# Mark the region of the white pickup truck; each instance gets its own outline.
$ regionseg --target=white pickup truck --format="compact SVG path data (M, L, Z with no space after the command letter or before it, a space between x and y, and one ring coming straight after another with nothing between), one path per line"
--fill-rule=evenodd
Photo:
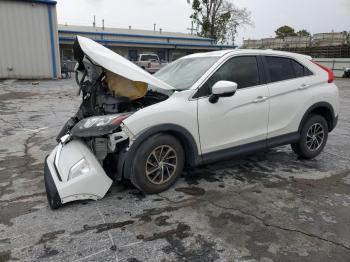
M167 64L168 63L162 63L157 54L139 54L135 63L143 69L152 74L156 72L161 68Z

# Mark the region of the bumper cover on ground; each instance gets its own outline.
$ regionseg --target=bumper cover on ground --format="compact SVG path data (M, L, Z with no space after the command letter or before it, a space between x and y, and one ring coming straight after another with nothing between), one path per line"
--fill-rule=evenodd
M44 177L48 201L51 208L53 209L57 208L63 204L71 201L87 199L97 200L104 197L113 182L106 174L99 162L87 146L82 142L78 140L74 140L62 146L61 149L59 145L53 150L45 160ZM84 173L77 176L71 176L71 172L76 169L77 164L84 159L86 163Z

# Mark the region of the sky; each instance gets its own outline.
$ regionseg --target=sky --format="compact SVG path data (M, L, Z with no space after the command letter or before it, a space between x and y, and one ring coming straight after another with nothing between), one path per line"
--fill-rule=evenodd
M189 33L188 28L191 28L191 21L189 17L191 13L191 5L187 3L187 0L57 0L58 23L62 24L77 25L92 25L93 17L95 14L97 26L101 26L104 18L106 27L111 27L128 28L129 25L136 29L146 29L153 30L153 25L155 22L157 30L170 31ZM313 34L318 33L336 31L350 31L350 0L255 0L230 0L238 7L246 7L251 13L253 26L247 26L240 28L236 39L238 44L242 44L243 39L257 39L276 36L274 32L279 26L286 25L291 26L297 30L305 29Z

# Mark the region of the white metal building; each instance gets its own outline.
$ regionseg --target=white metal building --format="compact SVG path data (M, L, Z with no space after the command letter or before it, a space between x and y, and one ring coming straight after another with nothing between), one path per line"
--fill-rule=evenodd
M57 78L60 74L60 68L57 21L56 8L56 1L46 0L0 0L0 78L31 79Z
M89 26L59 25L58 27L59 41L62 61L66 61L73 60L72 46L77 35L81 35L92 39L102 44L130 60L135 60L138 54L143 53L155 53L163 60L170 62L188 54L199 52L203 52L224 49L231 49L237 47L232 45L224 45L216 44L213 39L201 37L184 33L160 31L116 28L105 28Z

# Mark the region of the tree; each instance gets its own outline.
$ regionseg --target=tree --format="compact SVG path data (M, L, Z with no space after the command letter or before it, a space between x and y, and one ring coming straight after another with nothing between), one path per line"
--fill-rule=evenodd
M234 5L231 1L227 0L192 0L192 6L193 12L190 17L196 24L200 29L198 33L199 36L212 38L217 42L226 43L230 43L234 44L235 38L237 31L238 27L245 25L252 25L251 18L251 13L245 8L239 8Z
M301 31L300 29L297 33L296 32L297 36L304 37L310 37L311 36L310 32L306 31L308 30L303 29Z
M276 35L277 38L281 38L284 39L286 37L290 36L294 36L298 35L296 34L294 29L291 27L286 25L284 26L283 26L279 28L275 31Z

